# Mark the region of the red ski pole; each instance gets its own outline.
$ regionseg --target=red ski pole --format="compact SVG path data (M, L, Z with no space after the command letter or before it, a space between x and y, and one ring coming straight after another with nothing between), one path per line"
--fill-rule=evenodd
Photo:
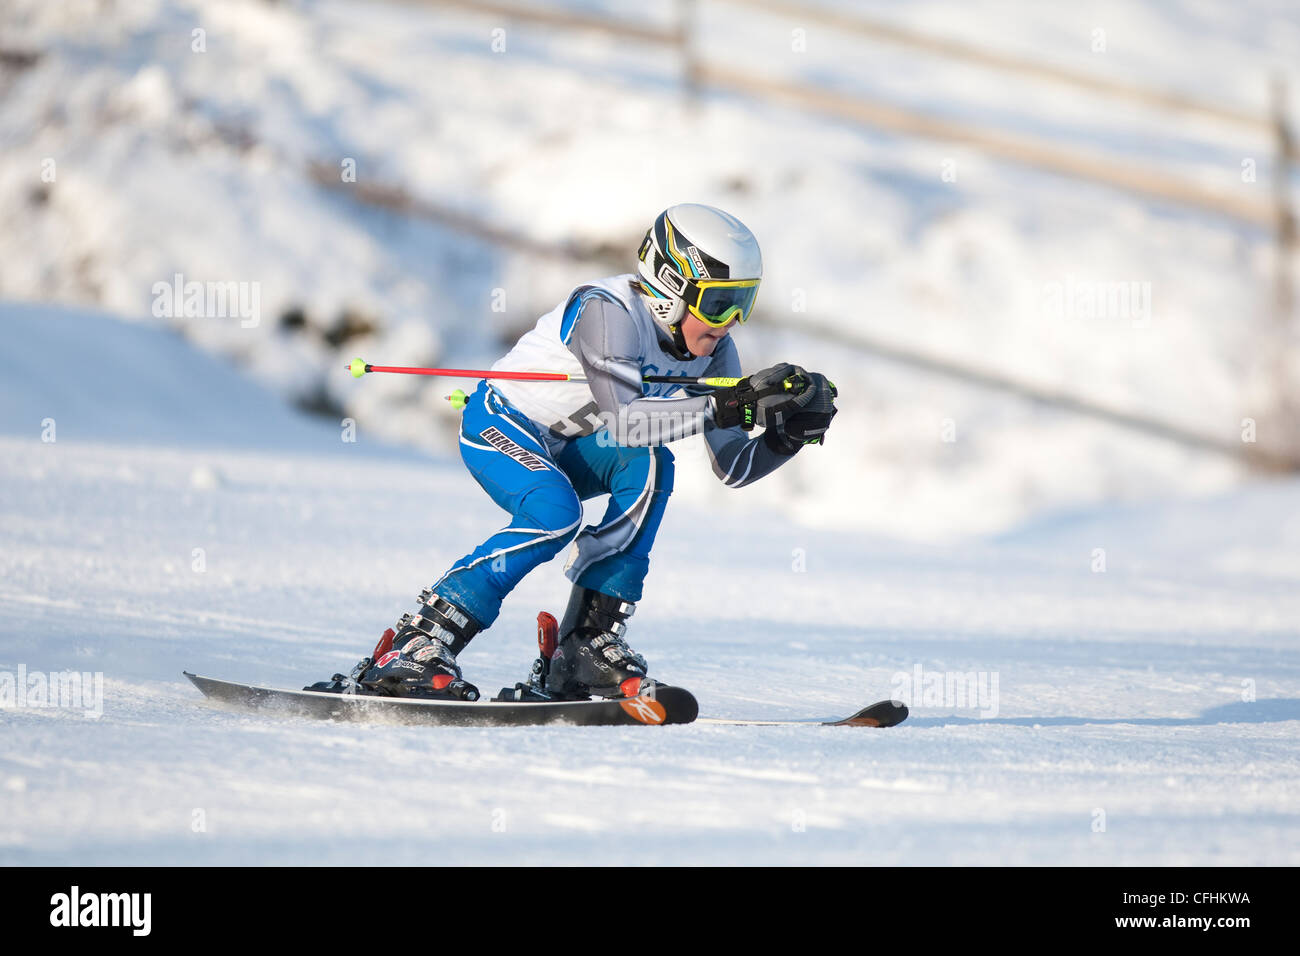
M585 377L561 372L523 371L497 371L489 370L384 366L370 364L356 357L347 367L353 377L360 378L369 373L389 373L471 378L544 381L557 381L583 383L588 381ZM643 381L653 383L672 383L702 385L716 388L734 386L741 379L729 377L693 377L658 375L645 375Z
M347 367L353 377L360 378L369 373L388 373L484 379L494 379L583 383L588 381L585 377L561 372L523 371L497 371L489 370L382 366L369 364L360 358L355 358ZM688 384L719 388L733 387L742 380L734 377L693 377L658 375L645 375L642 380L649 383L661 383ZM458 388L447 397L458 410L464 407L467 395ZM794 383L792 379L781 383L783 389L790 390Z
M585 382L586 378L571 376L567 373L553 372L502 371L463 369L379 366L366 363L361 358L356 358L347 366L353 377L359 378L368 373L389 373L488 379L501 379L547 381L570 381Z

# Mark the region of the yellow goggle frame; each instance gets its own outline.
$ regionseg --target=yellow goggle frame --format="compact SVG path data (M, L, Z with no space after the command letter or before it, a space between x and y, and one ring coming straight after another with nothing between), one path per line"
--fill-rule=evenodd
M689 312L710 327L723 327L735 320L743 324L752 314L760 279L695 279L686 279L687 287L682 294ZM736 295L726 295L733 290L742 294Z

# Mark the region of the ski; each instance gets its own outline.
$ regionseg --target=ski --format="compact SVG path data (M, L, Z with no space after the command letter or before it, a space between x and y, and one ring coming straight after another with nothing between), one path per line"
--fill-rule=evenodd
M357 720L385 720L403 724L449 726L530 726L556 724L580 726L619 726L685 724L696 720L699 705L691 693L682 688L657 684L653 694L635 697L578 701L447 701L271 688L210 678L183 671L184 675L209 699L251 710L324 719Z
M813 725L830 726L848 726L882 728L893 727L903 722L909 714L908 708L901 701L885 700L867 706L847 717L839 718L749 719L741 719L721 717L698 717L698 723L718 725L774 726Z
M691 692L679 687L658 685L653 696L581 701L441 701L283 689L226 681L182 672L208 699L250 710L279 714L343 720L376 720L415 725L452 726L533 726L553 724L580 726L618 726L684 724L694 722L716 725L761 726L823 725L886 728L900 724L909 714L905 704L885 699L843 718L771 719L743 719L720 717L698 717L698 704Z

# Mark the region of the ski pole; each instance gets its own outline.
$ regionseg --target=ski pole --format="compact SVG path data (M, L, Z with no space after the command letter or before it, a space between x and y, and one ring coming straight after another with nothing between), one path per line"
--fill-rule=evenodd
M465 369L378 366L365 363L361 358L355 358L347 367L353 377L359 378L368 373L384 373L407 374L450 377L485 378L543 381L586 381L585 379L571 376L566 373L548 372L501 371Z
M534 381L552 381L582 383L589 382L585 377L561 372L499 371L488 370L383 366L369 364L357 357L347 367L354 378L360 378L368 373L409 374L448 377ZM660 375L645 375L642 380L648 383L668 383L687 384L718 388L732 387L742 380L734 377L691 377ZM446 398L458 409L462 409L467 401L467 395L463 390L457 389Z

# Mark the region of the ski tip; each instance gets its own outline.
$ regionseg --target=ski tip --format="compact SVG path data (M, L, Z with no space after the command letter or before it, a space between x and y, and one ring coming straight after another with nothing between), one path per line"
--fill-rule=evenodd
M205 696L209 696L208 689L204 686L207 679L198 675L198 674L183 670L182 673L190 682L194 686L200 690Z
M671 691L671 702L672 706L671 719L665 722L672 723L680 723L685 724L694 722L698 718L699 708L698 701L689 691L679 687L663 688Z
M881 728L892 727L904 721L910 713L907 707L902 701L886 700L872 704L841 720L826 722L830 726L856 726Z
M698 716L698 703L695 697L687 690L678 686L657 684L653 693L645 697L635 697L619 700L624 709L639 722L653 724L686 724L694 722ZM651 702L648 709L643 702L647 700Z

